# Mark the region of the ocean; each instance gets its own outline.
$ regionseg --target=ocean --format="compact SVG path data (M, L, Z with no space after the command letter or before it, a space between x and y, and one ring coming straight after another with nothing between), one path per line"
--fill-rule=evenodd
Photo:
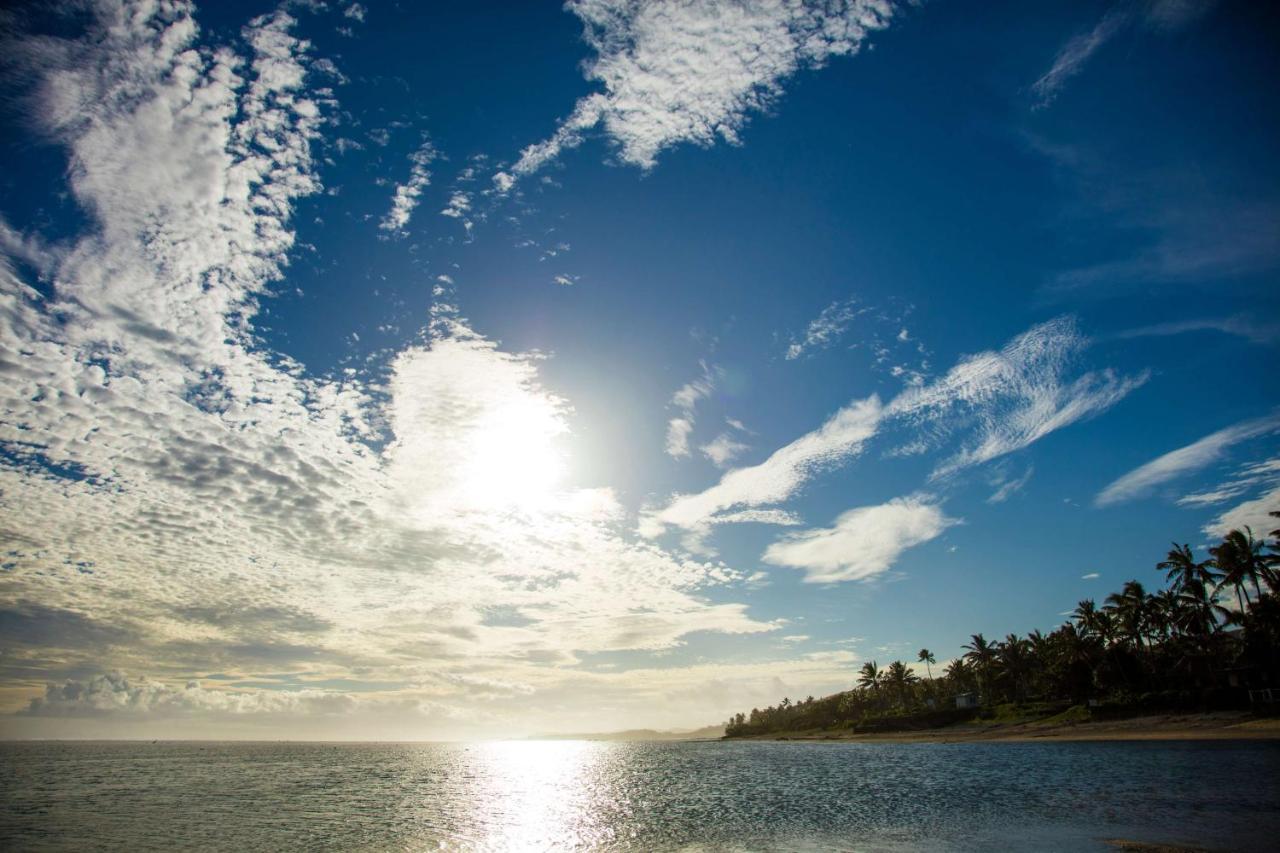
M460 744L372 744L201 742L12 742L0 744L0 850L226 850L230 851L533 850L937 850L1106 850L1108 838L1183 844L1235 852L1280 848L1280 743L1259 741L1075 743L880 744L769 742L618 743L574 741L513 741Z

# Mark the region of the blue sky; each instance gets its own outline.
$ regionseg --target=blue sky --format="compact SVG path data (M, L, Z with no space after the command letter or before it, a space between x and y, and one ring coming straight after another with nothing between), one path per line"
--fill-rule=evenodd
M1116 4L790 3L349 4L103 3L77 11L30 5L6 13L0 228L4 305L0 320L0 525L10 541L0 587L2 729L10 734L429 737L702 725L779 698L844 689L860 661L955 655L968 636L1053 627L1082 597L1102 597L1133 576L1151 584L1170 539L1202 546L1236 524L1262 525L1280 502L1280 392L1273 367L1280 334L1280 164L1275 156L1275 12L1252 4L1159 0Z

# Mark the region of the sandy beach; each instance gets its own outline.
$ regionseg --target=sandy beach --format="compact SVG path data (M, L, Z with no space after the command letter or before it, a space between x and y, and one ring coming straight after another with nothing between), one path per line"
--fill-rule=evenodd
M1005 723L978 721L929 730L883 733L861 733L834 731L791 732L745 738L755 740L796 740L907 743L946 743L992 741L1111 741L1240 739L1259 740L1280 739L1280 718L1259 718L1241 711L1203 714L1163 714L1108 721L1055 722L1051 720Z

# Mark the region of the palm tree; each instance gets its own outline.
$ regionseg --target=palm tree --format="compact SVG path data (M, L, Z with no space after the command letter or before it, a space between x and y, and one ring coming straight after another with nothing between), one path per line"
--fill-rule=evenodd
M1091 598L1079 601L1071 616L1080 634L1088 636L1097 633L1098 613L1095 603Z
M859 672L859 677L857 683L859 687L872 690L878 690L882 683L883 675L874 660L863 664Z
M1012 698L1014 702L1020 701L1023 678L1030 666L1029 643L1013 634L1009 634L999 648L998 657L1001 667L1009 677L1012 687Z
M996 656L996 647L988 642L980 632L971 636L971 642L961 647L968 650L965 655L966 659L973 663L978 675L981 690L984 694L988 693L989 670Z
M1180 624L1180 601L1177 591L1173 589L1165 589L1149 597L1149 613L1150 625L1162 642L1168 640L1173 629Z
M1072 622L1066 622L1053 634L1057 639L1058 654L1067 689L1075 701L1083 701L1091 694L1093 683L1094 657L1100 642L1080 631Z
M1208 638L1219 629L1218 617L1228 617L1230 612L1217 603L1207 584L1199 581L1193 581L1181 587L1177 593L1178 609L1180 616L1179 623L1185 633L1198 637L1207 648Z
M963 690L967 689L971 679L971 669L963 657L953 659L947 666L944 671L944 676L951 681L953 685L956 689Z
M1269 554L1265 557L1265 561L1267 569L1264 576L1270 588L1273 593L1280 592L1280 571L1276 571L1280 564L1280 529L1271 530L1269 535L1272 541L1268 545ZM1270 516L1280 520L1280 510L1268 512Z
M918 662L925 662L930 681L932 681L931 666L932 663L936 662L936 658L932 652L926 648L922 648L918 653Z
M1216 576L1213 571L1213 564L1212 560L1196 561L1188 544L1179 545L1175 542L1164 561L1157 564L1157 568L1166 572L1166 578L1175 590L1180 590L1188 584L1197 583L1207 585L1216 582Z
M1147 594L1139 581L1133 580L1125 583L1121 592L1108 595L1107 604L1114 609L1115 616L1126 637L1140 648L1143 647L1142 637L1147 628L1148 617Z
M1097 628L1097 635L1105 647L1110 647L1114 645L1117 628L1116 620L1113 612L1106 608L1098 611L1096 620Z
M894 695L903 706L907 705L906 700L909 687L920 679L901 661L897 660L890 664L884 675L884 681L889 687Z
M1210 549L1213 560L1222 574L1218 588L1229 585L1235 588L1241 613L1245 611L1245 605L1250 602L1246 584L1251 582L1257 596L1262 596L1258 578L1269 575L1269 569L1262 551L1264 543L1254 539L1250 528L1246 525L1243 530L1231 530L1221 544Z

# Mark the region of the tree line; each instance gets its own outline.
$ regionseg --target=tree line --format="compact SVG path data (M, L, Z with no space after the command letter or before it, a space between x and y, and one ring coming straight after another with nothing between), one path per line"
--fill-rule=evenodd
M1085 705L1122 711L1248 707L1251 688L1280 688L1280 529L1270 531L1269 541L1257 540L1249 527L1231 531L1199 561L1189 545L1176 543L1155 567L1164 577L1163 587L1151 593L1140 580L1130 580L1100 603L1090 598L1080 601L1068 620L1049 633L1009 634L1002 640L989 640L982 634L972 634L962 653L934 677L935 654L922 648L916 659L926 667L927 678L921 678L899 659L882 668L875 660L863 663L850 690L821 698L783 699L778 705L734 715L726 724L726 736L838 728L892 728L900 724L941 725L975 714L990 714L997 704Z

